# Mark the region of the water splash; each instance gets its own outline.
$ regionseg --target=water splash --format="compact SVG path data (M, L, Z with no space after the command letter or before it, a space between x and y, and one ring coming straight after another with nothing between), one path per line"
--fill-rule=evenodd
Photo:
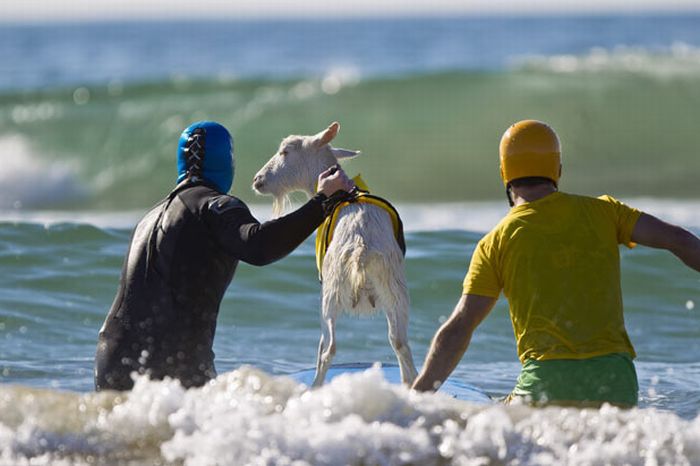
M205 387L186 391L173 380L154 382L140 377L131 393L84 394L5 386L0 389L0 461L21 464L87 464L91 463L217 465L222 464L328 465L461 464L538 464L542 465L571 464L667 464L690 465L700 462L700 417L688 422L671 413L647 409L622 410L605 405L601 410L564 408L533 409L524 406L474 405L439 394L421 394L386 382L378 369L338 377L320 389L310 391L285 376L274 377L247 366L220 376Z

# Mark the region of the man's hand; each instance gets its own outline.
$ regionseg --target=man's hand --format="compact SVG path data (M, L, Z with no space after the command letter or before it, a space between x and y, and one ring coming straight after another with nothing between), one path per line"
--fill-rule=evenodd
M320 174L318 178L318 186L317 191L329 197L338 191L344 191L348 192L354 188L354 183L348 178L346 174L339 165L334 165Z

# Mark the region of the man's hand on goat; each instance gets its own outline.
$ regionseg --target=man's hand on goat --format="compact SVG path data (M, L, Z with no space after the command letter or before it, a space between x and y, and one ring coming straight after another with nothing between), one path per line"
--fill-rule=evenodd
M329 197L338 191L344 191L349 192L354 188L354 184L339 165L334 165L320 174L318 178L318 191Z

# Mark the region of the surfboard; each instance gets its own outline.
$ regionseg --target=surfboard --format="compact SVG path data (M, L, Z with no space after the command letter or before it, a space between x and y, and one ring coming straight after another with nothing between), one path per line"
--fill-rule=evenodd
M492 403L493 401L484 391L477 387L460 381L451 376L440 388L439 392L451 395L453 397L462 400L479 403ZM371 368L374 363L348 363L342 364L332 365L329 369L326 376L325 383L329 382L334 378L340 375L362 372ZM392 384L400 384L401 382L399 366L395 364L381 364L381 369L385 379ZM315 375L315 368L301 370L287 375L300 383L311 386Z

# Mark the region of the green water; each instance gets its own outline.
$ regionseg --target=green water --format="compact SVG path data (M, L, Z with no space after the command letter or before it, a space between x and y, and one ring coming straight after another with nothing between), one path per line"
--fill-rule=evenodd
M696 138L700 104L700 76L692 75L666 78L612 71L601 73L562 73L523 69L517 71L456 73L361 81L324 92L321 81L164 82L127 86L109 86L14 93L0 96L0 137L9 159L24 151L41 164L25 174L20 159L9 167L18 173L16 182L52 184L47 174L61 169L69 188L22 204L76 208L142 208L162 197L174 183L176 144L180 131L192 121L206 118L222 121L234 133L237 169L233 193L248 201L255 198L249 186L253 175L276 150L280 140L288 134L313 134L335 120L342 122L336 146L363 151L360 157L347 163L348 172L361 172L375 191L399 201L440 201L501 198L503 194L498 173L497 149L500 136L510 123L525 118L537 118L551 123L562 139L564 171L561 186L570 191L588 194L613 192L619 196L698 197L696 179L700 169ZM8 140L19 146L21 150L8 151Z

